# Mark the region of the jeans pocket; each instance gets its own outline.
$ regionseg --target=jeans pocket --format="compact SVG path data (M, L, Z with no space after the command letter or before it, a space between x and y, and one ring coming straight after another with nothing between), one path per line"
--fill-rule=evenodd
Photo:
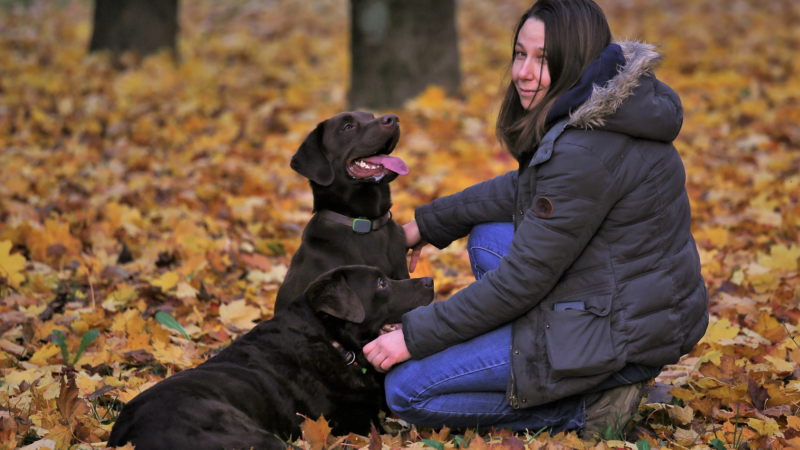
M552 371L552 382L567 377L588 376L614 370L617 357L611 337L611 295L606 295L579 299L584 302L586 310L573 309L560 311L545 310L546 328L545 332L548 358Z

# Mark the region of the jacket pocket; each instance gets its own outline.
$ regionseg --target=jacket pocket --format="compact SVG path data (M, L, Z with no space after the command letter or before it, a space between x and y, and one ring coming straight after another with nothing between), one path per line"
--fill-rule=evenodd
M615 367L616 355L611 338L611 295L581 298L585 305L585 310L571 310L555 311L551 307L545 310L545 330L548 358L552 369L551 382L567 377L588 376L608 371Z

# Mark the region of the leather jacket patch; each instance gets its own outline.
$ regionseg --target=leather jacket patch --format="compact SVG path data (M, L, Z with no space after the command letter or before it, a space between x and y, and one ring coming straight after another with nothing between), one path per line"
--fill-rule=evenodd
M549 199L545 197L540 197L536 202L534 208L535 212L539 217L546 218L552 214L553 210L553 206Z

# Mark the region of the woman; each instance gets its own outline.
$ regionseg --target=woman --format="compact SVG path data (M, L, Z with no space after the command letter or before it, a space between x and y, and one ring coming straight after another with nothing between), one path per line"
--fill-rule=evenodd
M652 69L660 58L650 45L632 42L613 43L603 11L592 0L539 0L522 16L516 28L509 86L498 117L497 136L519 163L519 169L417 208L414 221L404 226L408 247L413 247L412 266L425 242L441 249L467 234L476 281L447 300L414 310L403 317L403 329L386 334L363 348L368 359L380 372L391 369L386 378L387 403L398 416L417 425L440 427L510 426L516 430L542 428L584 430L584 435L596 433L607 423L630 417L637 407L645 381L690 351L706 331L708 294L702 278L697 250L690 232L690 215L683 165L672 143L682 125L682 107L676 93L656 79Z

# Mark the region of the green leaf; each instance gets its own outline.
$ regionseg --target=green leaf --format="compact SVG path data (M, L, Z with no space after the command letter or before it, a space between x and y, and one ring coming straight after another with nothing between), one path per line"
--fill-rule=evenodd
M649 441L645 439L641 439L643 440L640 440L635 443L637 448L637 450L650 450L651 448Z
M436 449L437 450L444 450L444 444L440 442L428 439L422 439L422 443L423 442L427 445Z
M726 448L723 442L718 439L713 439L710 443L712 447L717 450L726 450Z
M456 435L454 439L455 443L458 448L468 448L464 446L465 441L462 436L458 435Z
M172 316L170 314L163 311L158 311L155 315L156 320L163 325L174 330L178 331L183 337L187 339L191 339L189 335L178 321Z
M76 364L80 358L86 347L93 341L94 341L99 334L99 331L95 329L86 332L82 337L80 345L78 350L72 363L72 365Z
M64 364L70 366L68 347L65 339L63 335L60 330L54 329L52 331L55 336L55 343L60 347Z

